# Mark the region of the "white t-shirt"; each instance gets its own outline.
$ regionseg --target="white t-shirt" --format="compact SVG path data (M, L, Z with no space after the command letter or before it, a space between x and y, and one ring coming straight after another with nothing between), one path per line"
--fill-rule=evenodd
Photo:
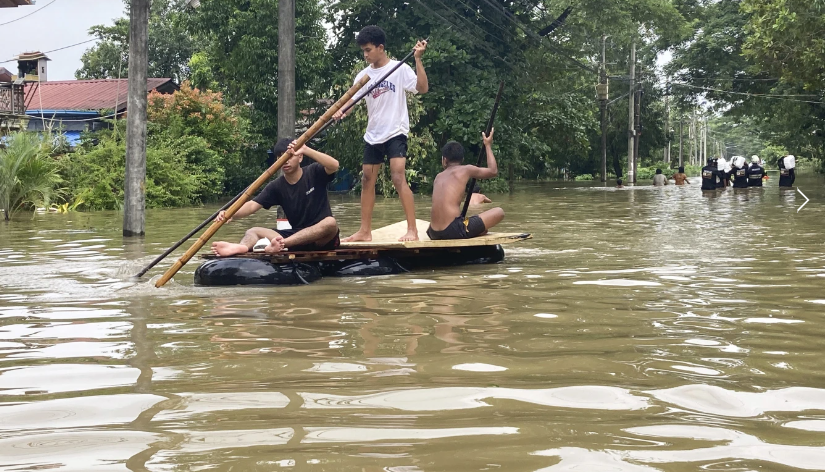
M396 136L409 134L409 116L405 91L416 93L417 76L409 65L403 64L365 98L368 112L368 125L364 138L367 143L375 145L383 143ZM375 80L380 78L399 62L391 59L386 65L380 68L367 67L356 76L354 82L358 81L367 73L371 80L364 86L363 91L371 87ZM364 94L359 93L355 98L358 98Z

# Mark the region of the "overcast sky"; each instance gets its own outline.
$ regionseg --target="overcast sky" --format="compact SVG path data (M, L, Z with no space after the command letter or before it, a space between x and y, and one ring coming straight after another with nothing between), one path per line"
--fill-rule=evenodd
M101 24L112 25L116 18L125 16L125 6L122 0L53 0L36 0L36 5L13 8L0 8L0 24L20 18L37 10L43 8L30 16L0 27L0 62L10 59L23 52L34 51L48 51L93 38L88 33L90 26ZM74 80L74 72L81 67L81 54L96 43L91 42L60 51L47 54L52 61L48 64L48 80ZM0 65L17 74L17 63L13 61L0 63Z

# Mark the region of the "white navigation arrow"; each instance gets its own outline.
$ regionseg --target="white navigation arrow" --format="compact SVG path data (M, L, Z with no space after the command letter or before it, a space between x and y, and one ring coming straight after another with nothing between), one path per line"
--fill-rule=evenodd
M807 200L798 208L797 213L807 204L809 200L807 196L797 187L797 191Z

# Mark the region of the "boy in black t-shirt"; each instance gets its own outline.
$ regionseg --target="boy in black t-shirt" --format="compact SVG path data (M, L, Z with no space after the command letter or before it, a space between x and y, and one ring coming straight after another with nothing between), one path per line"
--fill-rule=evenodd
M293 153L282 168L283 175L270 183L252 200L247 202L234 214L233 218L241 218L253 214L263 207L267 209L279 204L283 209L293 229L287 230L276 230L260 227L248 229L239 244L221 241L212 243L212 252L223 257L249 252L262 237L271 241L264 251L268 253L274 253L288 249L292 251L331 250L339 246L339 232L337 224L331 213L326 187L339 167L338 161L330 156L310 148L305 145ZM293 151L294 142L288 138L279 140L274 149L276 155L280 155L288 150ZM300 164L304 154L317 162L303 168ZM217 218L220 222L225 219L225 212L221 211Z

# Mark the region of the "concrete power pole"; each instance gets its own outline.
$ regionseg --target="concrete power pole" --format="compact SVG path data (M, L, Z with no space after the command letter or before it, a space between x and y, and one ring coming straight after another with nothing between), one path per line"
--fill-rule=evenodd
M643 94L642 90L640 89L636 91L636 98L634 103L635 109L634 115L635 120L634 127L635 131L633 151L633 165L634 173L632 182L636 184L637 173L634 171L638 168L639 158L639 154L640 140L642 132L641 115L641 101Z
M296 98L295 69L295 0L279 0L278 38L279 42L278 57L278 138L295 136Z
M679 167L683 167L683 118L680 114L679 131L680 132L679 139L679 156L678 154L679 162Z
M128 94L127 103L127 134L125 180L125 194L123 228L123 236L141 236L145 234L145 188L146 166L147 108L148 23L150 0L132 0L130 7L130 26Z
M607 177L607 111L608 89L606 66L606 35L602 35L602 61L600 71L600 84L597 90L600 103L601 127L601 181L606 183Z
M666 145L663 152L664 159L668 166L668 167L672 167L670 152L671 148L670 112L669 102L670 90L670 82L668 77L666 88L665 101L666 123L665 129Z
M627 183L635 182L634 153L634 140L635 134L634 123L635 105L634 107L635 89L635 73L636 51L636 44L634 40L632 44L630 62L630 83L628 133L628 160Z
M708 132L707 125L707 119L705 116L704 125L702 129L703 131L702 137L703 139L703 161L706 162L708 158L707 149L707 136L708 138L707 130Z

